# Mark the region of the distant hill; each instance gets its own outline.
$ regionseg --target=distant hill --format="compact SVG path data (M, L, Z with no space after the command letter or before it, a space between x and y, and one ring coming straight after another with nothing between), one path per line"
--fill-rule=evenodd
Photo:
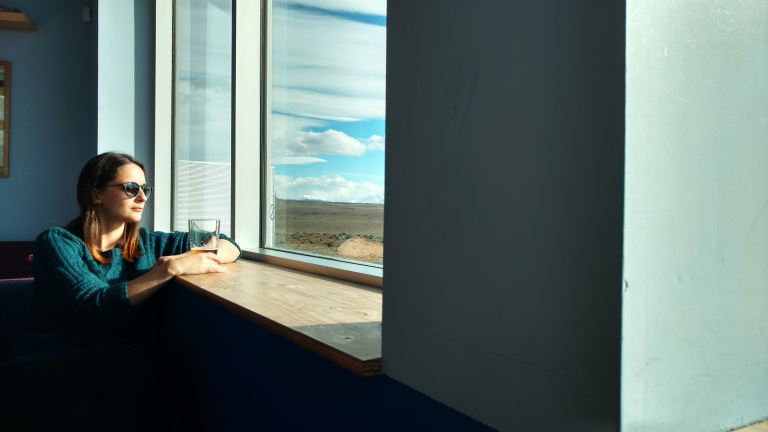
M294 198L288 199L280 198L276 198L275 202L286 202L309 203L339 204L362 205L383 206L383 203L355 203L335 201L328 201L315 198L304 197L300 198Z

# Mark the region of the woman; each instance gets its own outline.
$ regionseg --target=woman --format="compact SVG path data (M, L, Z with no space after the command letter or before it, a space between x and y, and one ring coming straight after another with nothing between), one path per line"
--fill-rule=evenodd
M146 182L144 165L129 155L109 152L101 154L88 161L80 173L76 192L81 214L66 226L47 229L35 241L33 266L34 282L33 330L14 365L5 368L6 384L31 396L26 403L34 405L34 413L49 415L55 410L63 419L75 422L81 417L87 419L108 419L126 409L120 402L137 404L137 400L157 398L158 388L151 391L141 387L156 382L157 365L148 360L161 348L152 337L158 334L152 308L145 309L141 306L174 276L227 271L223 264L236 261L240 256L240 249L228 236L220 235L218 253L189 254L186 232L150 232L138 226L152 189ZM138 404L130 417L122 416L121 425L103 425L100 420L95 420L94 427L137 426L132 423L143 417L141 408L150 404ZM31 409L15 393L14 398L22 411ZM152 419L161 412L149 406ZM73 398L67 387L77 387ZM99 404L99 410L89 408Z
M174 276L226 271L221 264L236 261L240 255L240 249L225 235L221 234L218 253L189 254L186 232L149 232L139 226L144 207L151 193L151 186L146 184L144 166L130 155L115 153L104 153L89 160L80 173L77 188L77 197L80 209L80 216L63 228L51 228L40 234L35 242L33 268L37 298L44 304L46 312L53 311L60 312L54 318L59 326L73 324L88 332L100 332L103 325L112 326L131 312L134 306L141 304Z

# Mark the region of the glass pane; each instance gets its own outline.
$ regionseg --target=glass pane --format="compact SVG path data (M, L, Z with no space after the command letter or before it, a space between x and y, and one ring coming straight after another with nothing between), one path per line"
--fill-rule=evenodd
M175 77L174 155L175 169L174 230L186 231L188 218L217 218L221 220L221 232L231 234L231 174L231 114L232 0L177 0L175 18Z
M328 0L273 0L271 4L271 20L268 98L267 152L268 163L267 194L268 208L266 246L356 262L382 264L383 250L386 11L386 0L343 2Z

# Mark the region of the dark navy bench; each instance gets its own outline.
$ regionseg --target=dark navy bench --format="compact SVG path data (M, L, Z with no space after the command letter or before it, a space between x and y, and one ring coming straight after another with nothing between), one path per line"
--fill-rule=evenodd
M0 362L8 357L12 348L18 340L24 327L32 292L33 279L29 278L19 278L17 279L4 279L0 280Z
M33 241L13 241L11 242L0 242L0 362L7 357L12 346L18 340L27 316L28 308L31 297L33 280L32 275L32 259Z

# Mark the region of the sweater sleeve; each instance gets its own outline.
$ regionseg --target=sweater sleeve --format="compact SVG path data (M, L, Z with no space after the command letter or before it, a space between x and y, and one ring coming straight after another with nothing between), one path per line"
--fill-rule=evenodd
M189 251L188 238L188 233L177 231L169 232L155 231L148 233L149 239L149 246L156 259L162 256L178 255Z
M98 317L119 315L131 309L130 303L128 299L128 286L126 281L118 281L110 283L98 277L86 263L82 254L84 249L77 238L59 229L49 229L39 235L34 245L34 251L33 272L35 279L57 291L56 297L65 299L81 316Z

